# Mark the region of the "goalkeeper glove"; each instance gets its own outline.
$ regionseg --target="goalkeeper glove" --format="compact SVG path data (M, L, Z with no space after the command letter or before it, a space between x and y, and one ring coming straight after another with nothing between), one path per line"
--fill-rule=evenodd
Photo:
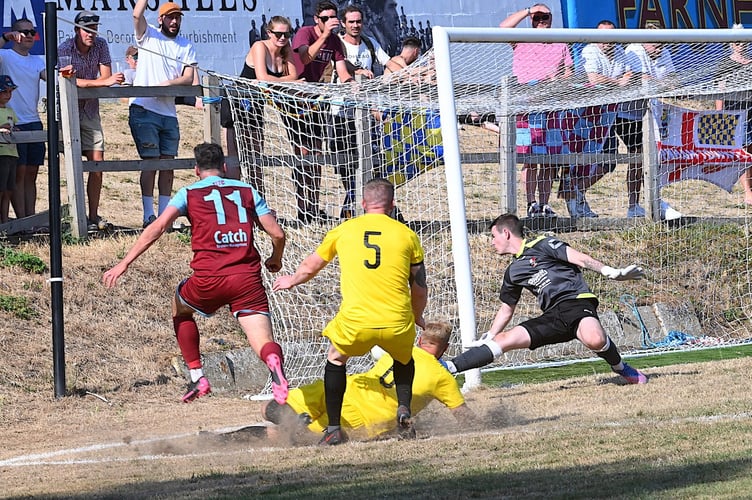
M484 344L489 340L493 339L496 336L489 331L487 331L481 335L478 339L471 342L462 347L469 348L476 347L480 346Z
M600 273L605 277L619 281L630 280L637 280L644 277L644 272L642 268L634 264L623 268L613 268L609 266L603 266Z

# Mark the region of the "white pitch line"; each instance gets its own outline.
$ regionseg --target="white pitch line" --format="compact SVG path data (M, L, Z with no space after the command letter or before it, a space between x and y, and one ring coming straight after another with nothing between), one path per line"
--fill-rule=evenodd
M201 433L194 432L155 437L127 442L104 443L44 453L29 454L11 458L0 461L0 467L7 466L50 465L64 465L78 463L100 463L133 460L133 458L96 459L53 461L46 460L61 456L85 453L130 446L148 444L160 441L171 440L197 436ZM241 429L248 426L224 427L211 432L218 434L223 434ZM149 459L164 458L169 455L144 455L136 459ZM267 426L267 423L258 423L249 425ZM206 456L210 454L201 454L196 456ZM190 455L176 455L181 457Z

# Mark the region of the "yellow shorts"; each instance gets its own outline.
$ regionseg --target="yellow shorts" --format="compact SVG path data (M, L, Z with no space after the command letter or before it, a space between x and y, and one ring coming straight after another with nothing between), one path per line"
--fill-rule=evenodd
M415 343L416 333L415 325L413 321L403 326L387 328L375 328L353 327L335 317L327 325L321 335L327 337L338 352L349 357L366 355L374 345L380 346L396 360L403 364L407 364L412 358L412 349Z

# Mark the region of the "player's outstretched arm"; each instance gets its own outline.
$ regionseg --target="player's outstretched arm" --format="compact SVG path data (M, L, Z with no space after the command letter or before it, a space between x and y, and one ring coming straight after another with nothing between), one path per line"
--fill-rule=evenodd
M279 277L274 281L272 291L286 290L308 281L317 275L319 271L329 263L314 252L304 259L293 275L288 275Z
M600 273L608 278L620 281L627 280L637 280L644 277L644 273L643 269L635 264L622 268L613 268L604 264L596 259L582 252L577 251L570 247L567 247L567 260L571 263L583 268L589 269Z
M104 273L102 280L105 286L110 288L115 286L119 277L126 272L130 264L138 258L143 253L166 232L167 228L171 227L173 223L179 215L178 209L171 205L168 205L164 212L152 223L146 227L136 242L123 259L116 265Z

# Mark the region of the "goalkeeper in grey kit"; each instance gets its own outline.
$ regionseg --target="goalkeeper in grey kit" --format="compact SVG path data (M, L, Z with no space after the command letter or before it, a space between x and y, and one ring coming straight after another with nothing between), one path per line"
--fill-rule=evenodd
M604 331L597 314L598 300L582 277L582 268L593 270L615 280L637 280L644 276L643 270L634 264L620 269L610 267L553 237L541 236L529 241L523 237L523 224L515 214L503 214L490 223L495 251L501 255L513 255L513 260L506 270L500 294L501 306L488 332L472 344L472 348L447 362L450 372L456 373L488 365L507 351L526 348L533 350L542 346L566 342L576 338L610 365L612 370L631 384L645 384L648 378L639 371L624 363L616 347ZM536 296L542 315L525 321L507 331L503 331L512 318L523 289L527 289Z

